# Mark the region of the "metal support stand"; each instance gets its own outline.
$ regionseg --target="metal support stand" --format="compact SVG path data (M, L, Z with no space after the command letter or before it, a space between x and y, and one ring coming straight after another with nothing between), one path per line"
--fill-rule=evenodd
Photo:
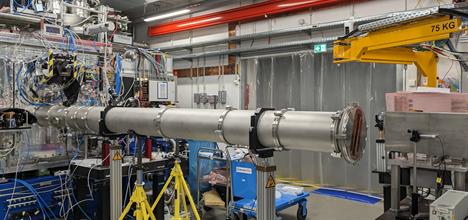
M110 165L110 187L111 195L110 193L111 213L111 219L117 219L121 215L122 211L122 155L121 151L120 146L116 145L111 147L110 154L110 160L111 158Z
M412 216L416 216L419 212L419 196L417 188L418 187L417 178L417 143L413 141L413 178L411 200L411 214Z
M155 201L155 200L162 190L162 188L165 183L166 178L165 171L159 171L155 173L153 173L153 185L152 187L153 191L152 200ZM164 219L165 212L164 207L165 209L164 198L163 200L156 203L154 210L153 208L153 213L158 220L160 219Z
M84 137L83 149L84 147L84 159L87 159L88 157L88 152L89 142L89 138L86 134Z
M137 220L145 220L149 219L156 220L156 218L154 215L147 198L145 190L143 187L143 157L143 153L140 146L138 142L138 137L136 137L136 141L135 146L136 146L137 162L136 168L137 178L135 185L135 190L130 198L130 200L120 216L118 220L123 220L130 210L135 203L136 209L133 214ZM128 132L131 134L136 134L133 132Z
M400 186L401 180L400 181L401 175L401 169L399 165L391 165L391 206L390 210L397 214L400 210L400 190L401 190Z
M276 166L272 165L268 158L263 159L259 158L257 161L256 169L257 171L257 217L258 220L272 220L276 218L275 201L276 200L275 193L276 192L275 187L275 176Z
M257 178L257 211L257 220L272 220L276 218L275 201L276 201L275 192L276 192L275 187L276 186L274 173L276 170L276 168L270 160L273 156L275 148L269 148L262 145L258 138L257 130L257 126L261 116L265 111L274 109L263 108L259 108L251 118L251 124L249 132L249 144L250 150L254 153L259 155L256 162Z
M152 211L155 208L151 208L149 203L147 199L146 193L143 187L143 175L142 158L143 154L140 146L137 142L136 144L137 164L136 168L137 178L134 192L133 192L129 202L126 207L123 211L118 220L123 220L130 210L134 203L136 205L136 209L133 214L137 220L147 220L149 219L156 220L156 219ZM138 138L135 139L138 140Z
M417 144L422 138L427 139L434 139L438 138L438 134L421 134L416 130L407 130L409 131L407 132L411 134L410 141L412 142L413 146L413 175L412 180L413 180L412 184L411 205L411 216L415 216L419 214L419 204L420 196L419 196L417 188L418 188L418 184L417 179L418 179L417 172Z
M378 136L376 140L376 171L379 172L386 172L387 170L387 154L385 148L385 141L384 128L383 113L381 113L375 116L376 125L374 126L377 127L379 131Z
M129 202L119 218L119 220L123 220L130 210L133 204L137 205L136 206L136 210L134 212L133 216L135 216L136 220L147 220L149 219L156 220L151 208L147 199L146 193L144 190L143 185L136 184L135 187L135 191L133 192Z
M180 162L178 158L175 157L174 166L171 172L170 176L166 182L150 210L154 210L159 202L163 196L167 188L174 178L175 185L175 192L174 205L173 203L174 209L174 215L172 220L190 220L191 218L189 214L186 200L186 196L189 201L190 206L192 210L193 217L197 220L201 220L197 209L194 201L191 195L187 184L184 178L183 172L180 166ZM182 204L184 211L182 216L180 208Z
M466 172L455 172L454 175L454 188L455 190L464 191L468 190L468 188L466 186L466 181L467 179Z

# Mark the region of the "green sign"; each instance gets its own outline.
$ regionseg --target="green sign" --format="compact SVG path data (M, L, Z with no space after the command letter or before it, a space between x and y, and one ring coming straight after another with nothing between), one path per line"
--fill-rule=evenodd
M327 44L318 44L314 45L314 53L323 53L327 51Z

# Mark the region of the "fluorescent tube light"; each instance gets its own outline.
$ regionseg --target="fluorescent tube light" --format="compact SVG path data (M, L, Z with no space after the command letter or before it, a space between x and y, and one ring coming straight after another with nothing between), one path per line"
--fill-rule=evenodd
M167 14L158 15L150 17L144 19L145 22L149 22L162 19L173 17L180 15L186 14L190 12L192 10L188 9L182 9L184 10L180 10L172 12L166 13Z

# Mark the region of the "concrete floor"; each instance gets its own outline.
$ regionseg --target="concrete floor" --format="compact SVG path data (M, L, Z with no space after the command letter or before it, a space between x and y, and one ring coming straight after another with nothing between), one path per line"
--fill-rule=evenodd
M351 201L337 198L313 194L310 195L308 202L308 215L307 219L314 220L341 220L345 219L350 220L373 220L383 213L383 203L381 202L374 205L370 205ZM225 219L224 210L212 210L203 216L203 219L210 220L221 220ZM297 205L279 213L282 220L296 220Z

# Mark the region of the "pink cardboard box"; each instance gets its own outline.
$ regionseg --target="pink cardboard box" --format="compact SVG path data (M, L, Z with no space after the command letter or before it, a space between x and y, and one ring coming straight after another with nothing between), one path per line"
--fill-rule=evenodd
M468 112L468 93L423 93L401 92L395 93L386 93L386 108L388 112Z

